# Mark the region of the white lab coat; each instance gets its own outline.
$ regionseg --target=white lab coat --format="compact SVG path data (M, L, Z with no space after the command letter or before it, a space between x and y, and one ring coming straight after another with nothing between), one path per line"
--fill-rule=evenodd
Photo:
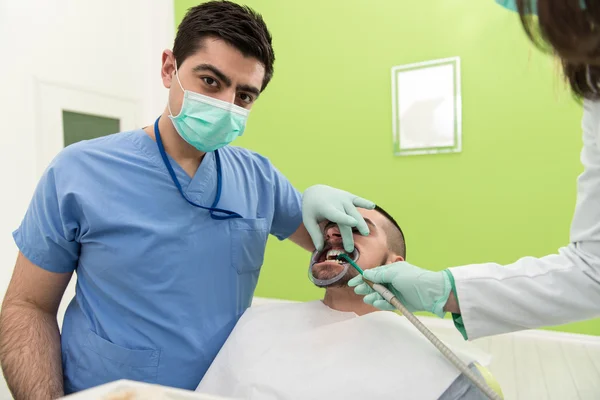
M541 258L525 257L508 266L491 263L456 267L450 269L454 277L464 325L469 339L526 329L550 326L600 317L600 102L585 101L582 125L583 131L583 149L580 157L585 170L578 179L576 208L571 227L570 236L571 243L559 250L558 254L550 255Z

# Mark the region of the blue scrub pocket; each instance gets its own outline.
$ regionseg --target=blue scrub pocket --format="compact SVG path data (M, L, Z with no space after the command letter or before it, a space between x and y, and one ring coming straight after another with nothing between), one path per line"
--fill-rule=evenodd
M237 219L229 219L231 236L231 248L232 264L239 274L259 271L264 261L264 254L268 235L267 222L265 218L253 219Z
M84 346L80 349L77 361L75 377L88 386L94 386L121 379L125 379L156 384L160 357L160 351L151 349L134 350L122 347L112 343L90 331L84 341Z

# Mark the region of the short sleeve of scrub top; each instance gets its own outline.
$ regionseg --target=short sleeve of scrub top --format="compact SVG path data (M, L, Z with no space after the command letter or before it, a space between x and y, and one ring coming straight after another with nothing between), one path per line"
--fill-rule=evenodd
M77 239L82 227L80 221L79 209L73 196L62 196L64 183L69 181L75 172L73 168L65 168L65 164L69 165L69 160L72 156L72 151L64 150L50 164L39 181L28 209L20 226L13 234L14 239L18 247L25 257L34 264L50 272L63 273L73 272L76 268L80 249L80 245Z
M301 194L294 188L290 182L278 169L271 165L273 173L273 180L275 188L275 203L273 219L270 233L280 240L284 240L296 231L302 222L301 211Z

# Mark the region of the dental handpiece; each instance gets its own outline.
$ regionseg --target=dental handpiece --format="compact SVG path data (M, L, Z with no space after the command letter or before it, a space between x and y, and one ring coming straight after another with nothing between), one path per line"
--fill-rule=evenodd
M370 287L379 294L389 303L402 313L433 345L453 364L478 388L491 400L502 400L502 397L497 393L482 379L470 369L468 365L457 356L399 301L390 290L383 285L369 281L363 277L363 281ZM363 276L364 274L363 270L345 254L340 254L337 258L348 263L352 266Z

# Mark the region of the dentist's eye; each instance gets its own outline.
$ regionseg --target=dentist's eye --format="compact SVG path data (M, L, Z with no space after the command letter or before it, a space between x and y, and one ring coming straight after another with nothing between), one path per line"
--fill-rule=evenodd
M208 85L214 87L218 87L218 82L216 79L209 77L203 77L202 80Z
M255 99L251 96L245 93L240 93L239 96L240 99L243 103L248 104L252 103L254 100Z

